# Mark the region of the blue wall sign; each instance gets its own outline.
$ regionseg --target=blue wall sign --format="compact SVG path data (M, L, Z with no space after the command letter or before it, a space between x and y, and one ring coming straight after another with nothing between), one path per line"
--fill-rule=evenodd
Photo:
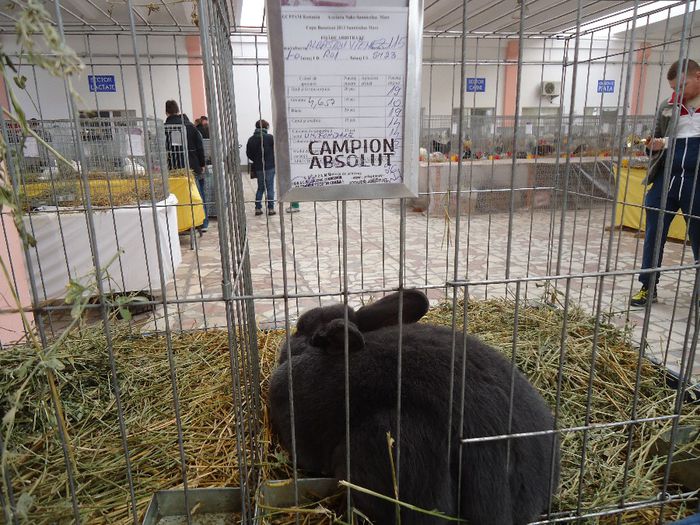
M485 92L486 80L485 78L478 78L480 77L472 78L468 77L466 80L466 92Z
M615 84L615 80L598 80L597 87L597 93L614 93Z
M116 84L114 75L88 75L89 86L90 92L116 92Z

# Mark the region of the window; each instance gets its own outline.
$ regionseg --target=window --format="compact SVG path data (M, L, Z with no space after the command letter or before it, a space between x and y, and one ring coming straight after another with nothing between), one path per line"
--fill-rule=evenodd
M532 107L521 107L521 116L528 117L559 117L559 107L543 106L545 107L536 106Z
M589 106L584 108L584 116L600 116L607 120L616 120L618 115L618 107L603 107L595 106L591 107Z

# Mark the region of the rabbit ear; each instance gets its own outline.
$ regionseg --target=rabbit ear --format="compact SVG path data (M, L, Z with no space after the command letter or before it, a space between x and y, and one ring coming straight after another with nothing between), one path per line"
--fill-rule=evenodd
M335 304L330 306L315 308L308 311L301 315L297 322L296 329L298 333L309 337L313 335L317 329L325 325L334 319L344 319L346 309L348 313L348 320L353 323L355 322L355 311L350 307L343 304Z
M316 330L311 338L310 342L313 346L323 349L326 353L333 354L343 354L345 346L345 320L336 318ZM353 352L364 348L364 338L355 324L348 322L347 326L349 351Z
M356 312L357 324L359 328L362 332L366 332L389 326L393 326L399 324L399 301L400 293L396 292L382 298L375 302L361 308ZM425 315L429 308L429 302L427 296L423 293L414 289L403 291L403 306L402 317L403 323L415 323Z

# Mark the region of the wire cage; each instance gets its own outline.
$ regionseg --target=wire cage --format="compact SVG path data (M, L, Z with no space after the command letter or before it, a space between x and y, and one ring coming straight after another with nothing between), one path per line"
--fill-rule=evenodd
M462 126L465 144L459 147L458 123L448 115L433 115L423 119L421 133L421 146L428 152L441 152L449 158L461 151L463 158L485 158L496 156L500 158L527 158L527 156L554 157L566 151L567 141L572 140L570 151L577 156L591 156L610 157L613 152L615 141L621 134L628 139L625 143L625 151L641 151L638 140L649 135L654 124L654 115L637 116L634 121L618 117L611 122L600 116L586 116L562 117L538 116L523 118L519 124L518 132L514 134L512 117L494 116L468 116ZM513 146L514 135L517 140L517 147ZM571 127L571 136L569 139L569 127Z
M213 171L211 168L211 139L203 139L204 153L205 151L206 166L204 174L205 182L205 195L203 197L206 209L206 215L209 217L217 217L217 209L215 197Z
M361 518L346 511L358 498L358 488L311 476L336 474L353 484L357 465L371 469L377 465L339 441L334 458L343 468L310 468L303 460L305 430L322 425L324 413L309 419L293 385L287 410L294 425L306 425L287 448L271 427L270 383L305 311L336 302L358 310L394 293L422 290L431 305L421 323L445 327L454 342L448 350L465 366L456 384L488 363L459 358L463 333L475 335L506 358L508 379L500 392L511 415L518 403L511 385L519 370L551 410L555 428L541 432L561 440L560 462L549 467L547 504L530 523L668 523L693 514L697 508L699 444L698 271L688 239L689 214L664 246L661 235L654 237L652 264L644 263L644 216L655 211L643 181L652 160L646 139L658 127L657 108L672 95L664 78L671 63L698 53L696 2L640 2L436 0L424 3L421 112L404 120L419 129L418 195L413 198L284 203L248 177L243 149L256 121L271 118L267 20L263 9L253 21L241 2L216 0L145 5L55 0L51 15L62 41L74 48L86 66L80 96L35 66L21 66L29 87L15 96L33 111L30 125L41 140L30 141L3 115L2 134L14 152L6 162L15 198L27 201L32 183L51 187L51 195L30 201L21 220L38 245L22 247L9 216L2 214L4 277L18 294L15 303L0 303L0 316L25 315L20 332L30 336L0 345L1 523L154 523L173 514L190 524L207 514L238 523L323 523ZM168 167L168 136L179 133L184 170L190 169L186 128L163 125L164 102L175 99L184 114L209 116L202 177L180 176ZM380 445L396 462L397 479L382 496L402 501L407 471L422 482L428 474L412 472L401 432L412 424L409 407L390 406ZM537 430L514 435L512 429L449 438L438 424L424 427L436 451L447 441L457 454L538 438ZM361 425L346 412L356 391L346 374L330 374L301 383L319 389L329 380L351 398L331 408L349 437ZM100 172L113 184L146 184L148 192L126 203L96 200L94 173ZM657 303L631 308L640 275L661 275ZM411 361L400 361L375 382L411 392ZM456 418L498 420L502 413L466 403L453 410ZM0 14L0 31L18 65L24 52L8 45L16 30L12 12ZM348 330L335 350L350 368L352 339ZM195 217L194 193L202 193L209 227ZM470 469L455 473L454 484L478 483ZM74 201L55 189L60 181L76 183ZM412 333L412 324L396 312L399 334ZM400 335L396 351L403 357L414 342ZM102 93L90 90L96 76L108 78ZM189 242L177 234L198 226L201 233ZM42 239L41 221L48 216L55 227ZM469 91L470 79L479 79L484 92ZM70 161L61 165L43 141ZM506 503L481 499L494 512ZM451 391L450 409L463 401Z
M21 291L25 273L29 288L23 307L34 312L32 324L39 338L28 355L26 345L2 345L3 375L2 414L13 413L11 432L3 422L2 522L139 523L152 496L160 489L184 486L186 508L196 512L196 502L186 489L207 484L192 455L225 447L230 456L209 474L217 485L231 483L241 487L239 511L247 522L260 458L257 444L260 414L257 348L244 221L236 206L241 197L237 151L224 144L236 144L235 116L223 105L222 94L233 92L232 77L218 62L230 58L228 7L218 3L201 4L195 11L208 35L185 31L201 44L196 66L204 68L210 107L222 106L221 113L210 112L212 139L221 146L210 153L219 222L217 257L205 264L202 248L192 253L199 267L191 284L175 277L182 264L178 226L180 207L191 215L189 202L173 200L174 192L189 195L198 191L194 181L182 183L168 165L166 130L161 120L162 106L155 107L152 70L176 71L169 98L178 98L177 88L187 81L186 74L178 75L179 49L184 48L187 37L145 35L153 26L143 23L139 9L114 10L107 20L123 33L77 37L68 6L56 2L55 23L60 38L81 47L91 76L105 59L122 70L115 81L120 88L115 99L89 92L80 98L66 85L63 105L47 102L46 81L38 68L27 68L28 90L17 95L36 102L37 121L31 124L39 136L66 158L68 166L43 153L33 162L25 141L21 152L7 159L15 195L21 203L29 183L51 186L51 197L31 201L23 218L26 231L36 239L36 246L26 246L24 260L13 258L10 282ZM45 380L31 381L31 404L13 410L7 373L22 359L31 367L32 355L60 360L57 395L45 397L41 390ZM199 330L190 334L185 324L177 321L192 304L211 316L212 308L222 313L228 333ZM58 489L52 475L39 481L38 492L28 500L21 486L40 456L65 473L66 485ZM131 188L144 181L148 193L124 202L96 200L104 178L111 199L120 183ZM161 411L154 403L173 416L156 434L146 421L132 425L135 416ZM40 451L16 462L7 455L32 441ZM46 416L35 426L26 426L34 403L46 403ZM100 476L113 488L96 486L97 463L112 454L115 460ZM206 374L223 371L200 382L183 381L184 367ZM220 400L221 410L213 412L200 406L203 384L210 390L203 398ZM54 191L58 182L77 183L76 202L69 202L67 190ZM3 213L3 239L12 239L12 221ZM80 451L77 443L91 441L97 454L89 456ZM41 118L58 112L66 104L67 122ZM165 59L150 52L156 46L170 50ZM202 289L206 273L208 285L217 282L218 293ZM52 223L51 235L41 236L44 219ZM131 355L131 349L151 345L150 358L141 350ZM2 131L8 135L13 128L5 118ZM201 415L205 420L198 430L192 426ZM56 490L64 504L58 504L50 494ZM194 438L206 426L207 439ZM78 430L80 419L90 424ZM95 171L105 176L96 181Z
M169 193L164 151L165 132L161 121L151 120L144 123L135 119L117 118L102 118L98 119L80 119L77 130L73 121L63 120L41 121L35 119L29 123L43 141L39 143L36 137L21 138L16 127L5 124L4 132L13 146L14 164L17 177L14 184L23 197L21 205L28 210L45 206L84 206L81 182L82 162L84 162L88 180L105 182L92 188L91 200L93 205L117 207L127 205L137 205L142 201L161 201ZM146 170L145 141L151 151L159 155L150 170ZM65 160L60 161L50 152L50 147ZM156 192L151 196L150 189L151 181Z

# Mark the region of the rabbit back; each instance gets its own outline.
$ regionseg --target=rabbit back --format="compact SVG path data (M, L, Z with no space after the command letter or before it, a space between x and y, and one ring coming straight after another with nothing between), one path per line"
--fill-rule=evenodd
M458 508L462 517L484 525L520 524L535 518L546 507L550 493L550 472L554 470L554 488L558 477L558 442L556 434L461 444L459 438L474 438L554 429L551 412L535 388L502 355L474 337L457 335L454 343L451 329L423 324L407 324L402 327L401 364L401 435L400 498L409 503L455 515ZM391 497L393 489L386 432L397 438L398 346L399 328L391 325L362 334L364 342L363 350L349 352L351 481ZM294 412L298 465L311 471L346 478L346 439L345 368L344 351L329 353L308 344L292 356ZM286 449L291 450L291 415L289 411L288 362L284 362L274 371L270 385L270 418L273 429ZM394 505L354 491L356 505L380 523L389 512L393 519ZM445 521L413 512L401 511L404 523L438 523ZM512 410L511 405L511 378L513 383Z

